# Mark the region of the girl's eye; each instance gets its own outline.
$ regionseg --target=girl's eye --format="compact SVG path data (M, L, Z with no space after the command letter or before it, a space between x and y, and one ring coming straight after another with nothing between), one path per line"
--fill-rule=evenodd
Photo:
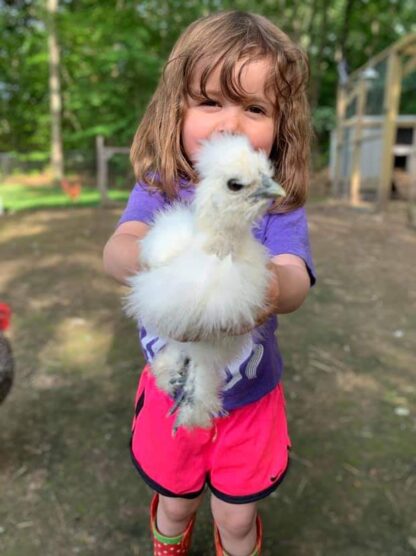
M248 109L251 112L257 114L266 114L266 113L265 109L260 106L259 106L253 105L255 106L249 106Z
M214 107L219 105L218 101L216 101L212 99L206 98L201 101L200 104L202 106Z

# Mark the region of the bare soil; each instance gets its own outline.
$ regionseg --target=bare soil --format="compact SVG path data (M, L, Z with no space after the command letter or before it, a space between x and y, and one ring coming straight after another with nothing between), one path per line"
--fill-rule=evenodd
M281 318L279 337L286 361L285 376L290 429L293 445L290 472L278 491L259 504L265 526L264 556L409 556L416 553L416 232L406 226L405 205L395 201L383 217L329 202L309 206L310 230L319 280L301 310ZM120 300L124 290L103 275L100 254L121 210L75 209L14 214L0 219L0 297L14 308L11 336L17 367L14 389L0 408L0 553L5 556L151 555L148 527L148 506L151 493L134 471L128 452L129 431L135 387L143 360L138 348L135 326L123 316ZM207 496L198 518L192 555L213 555L212 527Z

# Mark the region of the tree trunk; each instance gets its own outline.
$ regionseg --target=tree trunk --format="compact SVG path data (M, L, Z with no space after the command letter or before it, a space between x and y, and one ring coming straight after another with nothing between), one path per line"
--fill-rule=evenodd
M351 16L354 6L355 0L346 0L344 10L342 23L341 27L340 38L338 45L339 51L338 55L340 59L336 61L344 60L348 61L347 50L346 46L347 44L350 31L351 20Z
M55 183L60 183L63 176L63 155L61 126L61 111L62 103L61 98L60 75L60 63L59 48L56 31L56 16L58 4L58 0L47 0L48 24L49 71L50 110L51 116L51 162L53 173L53 178Z
M319 28L319 39L318 37L319 44L317 53L313 61L314 62L313 66L315 70L312 75L310 87L310 102L312 110L318 106L322 77L322 64L325 47L327 43L327 38L329 30L328 27L328 16L329 0L322 0L320 8L321 16L321 20ZM317 6L314 6L314 10L318 11Z

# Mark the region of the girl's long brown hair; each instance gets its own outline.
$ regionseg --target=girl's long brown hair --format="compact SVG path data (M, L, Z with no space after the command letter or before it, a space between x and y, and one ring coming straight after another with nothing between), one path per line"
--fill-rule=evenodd
M277 202L273 210L287 211L303 205L305 201L309 177L309 157L311 132L308 101L306 95L306 87L309 76L309 68L306 55L289 37L264 17L249 13L234 11L215 14L197 20L187 28L175 44L155 92L134 137L130 157L137 179L164 192L171 199L176 197L180 178L196 183L198 178L182 149L181 140L181 130L187 97L195 93L190 87L197 64L201 61L204 67L200 79L200 89L204 92L209 75L220 65L221 86L225 95L234 100L241 99L245 94L240 82L242 67L238 73L233 70L238 62L248 63L256 59L267 58L270 63L270 75L267 82L267 92L275 101L276 137L270 157L275 167L275 177L287 192L286 200Z

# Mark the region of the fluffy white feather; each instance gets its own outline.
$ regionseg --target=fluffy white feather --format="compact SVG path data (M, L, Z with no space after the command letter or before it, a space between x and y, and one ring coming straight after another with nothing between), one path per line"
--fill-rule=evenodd
M212 416L221 412L222 370L245 350L251 335L230 336L242 327L254 325L256 316L263 306L268 281L267 252L253 237L251 229L256 220L266 211L273 196L285 194L282 188L272 180L273 171L267 157L261 152L254 151L244 136L221 135L211 139L202 146L196 167L201 177L192 206L175 205L158 214L149 232L140 243L141 262L145 269L130 279L131 291L127 298L126 312L167 340L167 346L155 356L152 365L159 387L177 398L177 415L175 426L210 426ZM172 338L190 338L196 341L178 342Z
M153 225L152 231L141 244L141 252L140 259L142 264L151 268L155 268L164 264L186 250L191 241L193 236L194 222L193 216L188 207L177 204L164 211L157 214Z

